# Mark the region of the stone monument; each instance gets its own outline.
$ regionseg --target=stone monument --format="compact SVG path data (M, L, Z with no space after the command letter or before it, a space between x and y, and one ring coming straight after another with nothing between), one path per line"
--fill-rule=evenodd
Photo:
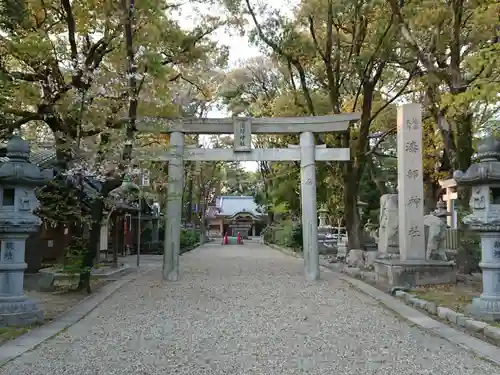
M379 229L378 238L378 252L381 257L390 257L390 254L399 254L399 245L398 230L399 226L398 219L398 194L383 194L380 199Z
M397 142L398 170L398 194L397 198L398 208L398 230L399 256L384 256L384 243L384 238L379 238L379 250L382 254L373 262L378 281L387 283L392 286L408 286L451 283L456 281L456 276L454 270L454 263L440 260L432 260L427 257L424 223L423 186L422 131L421 108L420 104L406 104L398 107L397 122L398 127ZM387 208L381 207L381 220L380 225L384 226L384 219L382 211ZM395 198L391 197L390 201L394 203ZM391 218L388 215L386 221Z
M445 247L446 229L447 228L446 221L446 215L444 218L436 216L435 212L434 214L426 215L424 217L425 245L426 247L426 260L440 260L444 261L448 260Z
M463 222L470 230L479 232L481 240L481 261L479 265L482 269L483 287L483 292L480 297L474 299L470 308L470 312L483 318L494 320L500 320L500 141L490 135L479 144L477 152L478 162L471 165L466 172L455 171L454 178L459 186L470 186L472 190L470 205L473 213L463 218Z
M52 178L50 171L42 171L28 161L30 152L29 143L18 136L13 136L7 144L7 157L11 160L0 164L0 241L1 245L0 258L0 326L26 325L43 320L43 313L36 302L25 296L23 286L25 265L25 243L30 234L37 231L42 221L32 213L38 204L35 194L35 187L42 185Z

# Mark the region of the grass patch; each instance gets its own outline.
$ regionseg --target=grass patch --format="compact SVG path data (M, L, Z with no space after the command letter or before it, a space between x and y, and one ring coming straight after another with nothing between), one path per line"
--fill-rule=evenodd
M472 302L472 299L480 294L480 292L475 291L462 285L463 286L452 284L454 285L440 285L417 288L414 292L418 297L424 300L436 303L438 305L446 307L458 312L463 313L468 305Z
M28 325L30 326L26 326L20 327L21 326L4 327L0 327L0 345L6 342L14 339L30 331L38 325Z

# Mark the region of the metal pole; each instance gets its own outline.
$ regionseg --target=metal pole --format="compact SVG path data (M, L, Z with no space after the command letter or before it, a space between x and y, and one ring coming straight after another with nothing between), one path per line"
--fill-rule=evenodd
M139 186L139 203L138 220L137 229L138 227L137 242L137 257L136 262L138 269L140 265L140 256L141 236L141 215L142 201L141 203L142 195L142 188L143 187ZM142 180L141 183L142 185Z

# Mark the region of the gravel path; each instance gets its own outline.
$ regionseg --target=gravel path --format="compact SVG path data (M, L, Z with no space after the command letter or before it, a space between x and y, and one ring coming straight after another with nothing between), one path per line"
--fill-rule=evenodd
M482 375L500 373L500 369L445 341L411 326L380 306L372 299L354 290L331 273L323 273L323 280L313 284L304 283L301 261L260 245L241 246L206 246L181 257L182 281L162 285L159 271L155 271L122 289L79 323L42 345L0 369L1 375L49 375L220 374L251 374L274 375L285 374L360 375L365 374L416 375L425 374Z

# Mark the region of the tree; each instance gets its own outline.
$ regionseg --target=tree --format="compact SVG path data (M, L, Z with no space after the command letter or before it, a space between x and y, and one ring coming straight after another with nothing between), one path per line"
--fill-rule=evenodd
M133 172L135 166L131 159L132 146L136 139L136 126L138 118L145 115L170 116L178 113L168 87L172 83L185 78L186 68L204 59L217 59L225 55L225 49L215 50L216 44L206 37L227 21L223 19L211 17L193 30L184 30L168 16L173 7L160 1L136 4L131 0L116 2L105 0L94 2L45 1L14 2L5 0L0 27L3 32L0 38L0 66L3 100L0 104L1 129L10 132L34 121L48 126L55 141L59 172L66 175L71 174L84 175L99 181L100 191L93 204L89 248L82 265L81 288L89 289L89 272L97 251L102 214L108 194L121 183L125 174ZM22 12L17 9L18 5L22 7Z
M322 176L317 180L328 180L331 186L337 186L338 191L343 197L343 209L351 248L359 248L361 224L357 213L358 183L363 175L371 149L369 139L370 132L383 129L385 138L395 131L395 115L392 103L404 93L409 83L416 74L416 61L407 64L409 72L395 82L390 66L401 58L394 53L394 46L397 42L397 31L393 26L391 13L377 1L344 2L331 0L302 2L290 19L277 12L266 9L259 15L265 19L261 21L250 0L245 0L243 6L255 26L253 37L256 42L268 47L273 55L288 69L291 88L289 97L294 105L286 107L288 114L299 115L313 115L357 111L361 111L361 121L344 134L332 134L318 137L317 141L331 146L352 148L352 162L341 165L334 163L325 164L329 176L343 175L342 181ZM395 83L386 95L383 89L389 78ZM274 103L284 103L284 95Z
M478 1L454 0L447 2L433 2L422 0L405 3L394 0L388 0L395 22L400 29L405 42L404 47L419 60L423 77L422 84L428 109L443 140L445 164L449 164L449 169L465 170L469 167L473 153L473 142L476 126L484 124L498 109L498 102L500 54L500 36L498 28L498 15L500 11L500 4L492 0Z

